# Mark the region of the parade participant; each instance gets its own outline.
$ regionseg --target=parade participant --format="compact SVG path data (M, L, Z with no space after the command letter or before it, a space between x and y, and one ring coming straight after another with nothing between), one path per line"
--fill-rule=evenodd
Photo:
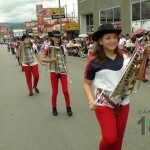
M30 35L26 34L25 33L22 37L22 41L19 46L18 48L20 52L20 56L19 56L22 67L25 73L26 79L27 84L29 92L29 96L32 96L33 94L33 88L37 94L38 92L39 94L39 89L37 87L39 79L39 74L38 63L36 62L35 55L36 57L40 63L40 64L44 65L45 64L41 61L40 56L37 50L38 49L32 48L32 46L30 40ZM34 79L33 86L32 85L32 74Z
M46 38L43 43L41 49L44 50L50 46L50 39L48 38Z
M88 48L87 58L90 59L93 55L93 51L94 47L93 44L90 44Z
M16 38L15 46L15 50L18 63L20 66L20 57L19 59L20 54L18 53L20 53L18 48L20 44L20 39L18 38Z
M148 45L148 38L146 34L144 34L145 35L142 35L140 42L139 40L140 44L141 47L139 48L141 48L143 53L144 53L145 48L146 50L146 45ZM145 64L143 73L141 77L141 80L145 83L149 80L147 79L146 78L146 72L148 67L149 59L147 58L146 64Z
M119 48L122 48L120 49L124 48L124 47L126 43L125 34L123 34L119 36Z
M121 30L117 29L115 29L113 25L109 23L108 23L101 25L96 32L92 34L93 41L97 42L96 43L94 50L93 56L89 59L85 69L84 76L84 82L83 86L84 86L85 95L87 96L89 107L90 110L95 110L96 117L100 127L101 128L102 138L99 145L99 150L121 150L124 133L128 116L129 108L129 101L128 97L125 98L122 104L121 110L117 113L110 101L107 100L103 95L101 96L99 101L95 101L97 94L100 94L99 88L104 89L110 93L111 93L117 84L125 68L129 61L129 57L125 54L120 53L119 49L118 48L118 37L121 32ZM122 100L120 99L114 99L114 105L117 106L117 104ZM93 95L92 88L92 83L94 83L95 91Z
M57 102L58 88L59 79L60 81L62 86L62 90L64 95L66 106L68 116L72 116L73 113L72 112L70 105L70 97L69 93L68 88L67 72L65 70L62 72L57 73L58 68L56 67L58 67L56 63L58 58L51 56L54 58L49 58L48 55L50 48L48 48L44 50L44 55L42 61L45 62L50 62L50 63L52 67L50 69L50 76L52 91L52 98L51 96L52 102L52 113L55 117L56 116L58 115L57 108ZM61 39L61 35L60 31L56 30L55 29L52 33L52 37L51 46L57 47L61 47L61 50L63 51L63 55L64 53L63 46L61 45L62 43ZM61 57L65 57L64 55Z

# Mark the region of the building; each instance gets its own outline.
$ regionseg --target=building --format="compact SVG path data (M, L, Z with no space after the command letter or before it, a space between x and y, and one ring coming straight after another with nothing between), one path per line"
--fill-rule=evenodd
M92 32L96 31L99 25L104 23L109 22L113 23L117 28L121 28L123 33L128 33L130 34L137 29L142 28L148 30L150 30L150 0L78 0L78 13L80 28L80 34L83 34Z
M25 32L26 34L26 30L20 29L14 29L13 32L13 37L22 37Z

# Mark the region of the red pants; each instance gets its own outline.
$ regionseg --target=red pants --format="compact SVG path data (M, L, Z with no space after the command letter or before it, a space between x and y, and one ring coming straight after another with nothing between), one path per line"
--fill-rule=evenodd
M33 66L22 66L23 69L25 73L27 85L30 93L31 91L32 93L33 88L34 88L36 88L39 80L39 75L38 64L37 64ZM33 87L32 86L32 75L33 73L34 82L33 83Z
M115 114L113 109L109 107L105 106L98 106L96 110L95 111L96 116L101 129L102 137L102 138L99 145L99 150L121 150L124 133L126 126L126 124L128 116L129 108L129 104L124 106L123 106L119 114Z
M55 72L51 72L50 75L51 84L52 88L52 107L56 107L57 103L56 105L57 101L58 87L59 79L60 79L62 87L62 89L65 99L66 107L70 107L70 98L68 90L68 85L67 74L60 74L60 76L58 79Z

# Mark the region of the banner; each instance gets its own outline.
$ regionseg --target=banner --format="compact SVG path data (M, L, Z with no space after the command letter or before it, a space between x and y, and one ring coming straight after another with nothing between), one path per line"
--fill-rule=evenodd
M53 19L59 19L60 17L59 16L61 13L61 18L65 18L65 11L64 7L62 8L51 8L52 18Z
M47 32L52 32L54 30L54 26L50 27L48 27L46 28Z
M6 26L0 26L0 32L7 32L8 31L8 27Z
M65 27L65 31L74 31L79 30L79 24L77 23L67 23Z
M36 4L36 9L37 17L38 25L44 25L44 12L45 14L43 7L43 5L41 4L37 5Z
M8 35L9 34L8 31L8 27L6 26L0 26L0 35Z
M40 37L44 32L44 26L39 26L38 29L38 33Z
M144 20L142 21L141 22L141 28L146 30L149 31L150 31L150 20Z
M132 31L132 33L138 29L142 28L141 27L141 21L132 21L131 25Z
M44 25L45 21L44 23L44 15L42 14L37 14L38 25Z
M25 22L26 28L31 28L36 27L36 22Z
M43 5L41 4L37 5L36 6L36 13L39 14L44 14L44 12Z
M44 13L45 17L49 17L52 18L52 9L50 8L44 8L45 15Z

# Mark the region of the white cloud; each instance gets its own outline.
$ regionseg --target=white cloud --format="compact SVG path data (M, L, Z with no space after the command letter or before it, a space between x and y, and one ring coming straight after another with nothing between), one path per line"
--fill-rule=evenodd
M36 4L43 4L43 7L48 8L54 8L59 7L59 0L9 0L7 3L6 0L0 0L0 22L23 22L33 20L37 19L36 18ZM77 17L77 0L60 0L61 6L62 7L66 5L67 5L67 14L72 15L72 11L73 12L75 12L75 15L73 14L75 16Z

